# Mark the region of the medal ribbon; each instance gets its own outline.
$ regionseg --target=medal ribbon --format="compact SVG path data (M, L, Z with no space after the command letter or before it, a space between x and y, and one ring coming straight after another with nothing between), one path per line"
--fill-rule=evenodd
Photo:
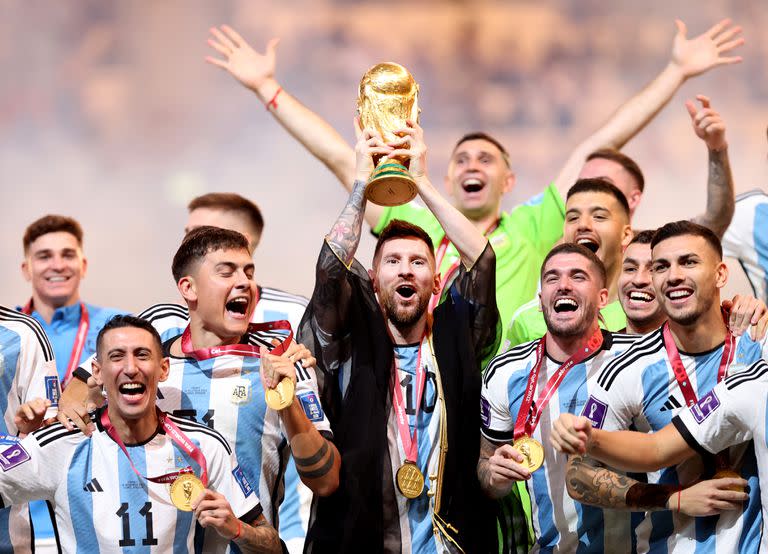
M200 449L167 417L165 413L156 408L158 422L174 443L193 459L201 468L201 479L203 486L207 487L208 479L206 459ZM140 477L155 483L172 483L180 475L194 472L190 466L164 475L153 477L143 476L136 468L125 445L110 420L108 413L108 409L104 409L100 417L100 423L110 437L121 449L126 456L135 474Z
M396 357L393 357L393 368L392 377L390 382L392 395L393 407L395 411L398 431L403 447L408 462L416 463L418 451L417 435L418 431L418 415L426 380L426 372L421 363L423 345L427 337L420 342L416 365L416 387L417 392L415 401L414 428L412 435L410 431L402 389L400 385Z
M259 347L247 344L237 344L217 346L217 347L194 349L192 343L190 327L188 325L181 336L181 350L186 356L190 356L198 360L204 360L229 354L233 355L255 357L260 357ZM282 343L272 348L268 353L278 356L282 355L289 347L293 339L293 332L289 322L286 320L279 320L275 321L262 323L250 323L248 327L248 332L253 333L261 331L282 330L288 330L289 333Z
M68 363L66 372L61 384L62 389L66 386L71 379L74 370L78 367L82 354L86 340L89 327L89 315L85 304L81 301L80 306L81 313L77 331ZM25 305L21 312L27 315L31 315L33 310L33 301L31 300Z
M682 361L677 347L669 327L669 323L665 322L663 326L663 335L666 351L677 382L686 402L686 406L690 407L698 401L697 396L692 387L686 370ZM718 383L723 380L732 361L735 354L735 338L732 333L728 330L726 336L721 359L718 367L717 380Z
M598 328L582 347L562 364L547 382L534 406L533 399L540 370L544 360L544 352L546 335L540 339L536 349L536 361L529 374L524 396L518 413L513 433L514 441L523 436L532 436L544 409L570 369L590 356L601 348L603 341L602 331Z
M450 265L443 275L440 284L439 292L431 297L428 307L428 313L432 313L439 303L444 289L459 266L461 261L459 257L455 262ZM435 266L438 272L441 266L450 242L445 235L439 245L435 254ZM484 234L486 238L498 228L499 224L498 218L495 222L490 225Z

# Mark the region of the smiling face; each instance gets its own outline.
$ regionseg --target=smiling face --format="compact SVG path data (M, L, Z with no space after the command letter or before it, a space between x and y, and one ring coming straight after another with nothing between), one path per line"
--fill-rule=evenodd
M653 248L653 284L662 308L669 319L681 325L692 325L704 314L711 310L720 310L720 289L726 284L728 272L725 265L715 251L703 237L691 235L681 235L671 237L660 242Z
M496 145L484 139L472 139L461 143L453 153L445 180L447 191L453 198L456 207L469 219L478 219L491 215L498 215L503 194L509 191L514 184L514 176L504 159L502 153Z
M121 327L105 331L96 359L93 363L93 375L97 383L104 386L107 396L111 420L133 421L153 417L158 383L167 380L169 366L153 336L147 330L135 327Z
M190 309L190 317L201 322L203 328L223 339L231 339L238 338L245 334L254 309L257 289L254 279L254 265L249 252L245 249L220 249L209 252L189 270L189 275L182 277L179 281L178 286Z
M26 280L32 283L34 296L41 301L56 308L74 303L79 299L79 287L81 279L85 276L87 263L83 255L82 249L75 236L62 230L41 235L29 245L22 266L22 271Z
M598 311L607 303L608 294L601 277L592 265L592 262L579 253L565 252L553 256L548 260L542 272L540 299L544 317L549 334L560 337L571 337L584 335L597 324Z
M618 280L619 290L619 300L630 324L635 329L646 329L651 330L661 325L666 317L657 299L652 277L652 257L650 244L632 243L625 250L621 273Z
M613 195L603 192L590 191L573 194L568 199L566 205L566 214L564 228L564 242L573 242L584 246L591 250L602 260L609 272L620 263L623 249L631 239L631 229L625 212L618 201Z
M430 297L439 292L440 278L435 272L434 256L425 242L416 238L408 237L404 238L394 238L383 243L374 262L374 266L370 273L374 288L381 306L387 319L398 329L405 330L416 324L426 313Z

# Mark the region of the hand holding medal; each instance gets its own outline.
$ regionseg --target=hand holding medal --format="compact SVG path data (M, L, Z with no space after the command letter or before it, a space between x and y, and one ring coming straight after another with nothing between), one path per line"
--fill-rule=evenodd
M294 401L296 374L293 361L289 357L277 356L269 353L263 345L260 349L261 364L260 373L265 393L265 400L269 408L278 411L288 408Z

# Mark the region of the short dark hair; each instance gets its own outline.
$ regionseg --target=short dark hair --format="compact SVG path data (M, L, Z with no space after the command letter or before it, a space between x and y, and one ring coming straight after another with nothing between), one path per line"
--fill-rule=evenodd
M453 152L455 152L462 143L472 140L484 140L491 143L498 148L501 153L503 161L504 161L508 168L511 168L510 158L508 152L500 142L485 132L480 132L478 131L465 134L459 139L454 147Z
M247 219L251 227L255 230L257 235L261 236L264 226L264 221L260 210L256 204L244 197L235 193L217 192L213 192L194 198L188 205L188 212L201 208L215 209L225 211L233 211L242 213ZM254 241L258 238L254 236Z
M138 317L126 314L119 314L110 318L100 330L97 336L96 345L97 359L99 356L104 338L107 332L114 329L125 328L130 327L143 329L152 335L153 341L159 352L162 356L162 341L158 332L149 321Z
M66 232L72 234L77 240L79 246L82 247L83 239L83 233L82 228L76 220L70 217L60 215L50 214L42 217L30 224L26 229L23 238L23 243L24 253L27 254L30 246L33 242L43 235L55 232Z
M652 241L653 237L656 232L656 228L651 230L639 230L633 231L633 236L629 244L629 245L636 244L645 244L650 245Z
M566 202L575 194L594 192L607 194L614 197L619 203L628 219L630 216L630 210L626 196L613 184L609 181L602 178L587 178L577 180L575 184L567 191Z
M607 273L604 264L596 254L589 249L582 245L575 243L566 242L553 247L546 256L541 266L540 273L540 279L543 277L546 266L550 259L558 255L563 254L573 253L581 255L589 261L601 279L604 287L607 283Z
M610 148L603 148L595 151L588 155L585 161L590 161L594 159L606 159L617 163L623 167L626 171L630 173L637 183L641 192L644 191L644 176L638 164L631 158L618 150Z
M654 235L651 244L652 249L665 240L678 236L683 236L688 235L702 237L712 248L717 254L719 259L722 259L723 253L721 242L717 236L711 229L688 220L680 220L682 221L671 222L664 225L657 230Z
M434 245L430 237L422 228L403 220L393 219L386 226L379 234L373 256L374 263L376 263L380 250L387 241L399 238L414 238L423 241L428 247L430 253L434 256Z
M248 242L245 236L236 231L210 226L201 226L190 231L184 238L173 259L172 266L173 277L178 282L183 277L190 273L192 265L201 260L210 252L228 249L242 249L248 251Z

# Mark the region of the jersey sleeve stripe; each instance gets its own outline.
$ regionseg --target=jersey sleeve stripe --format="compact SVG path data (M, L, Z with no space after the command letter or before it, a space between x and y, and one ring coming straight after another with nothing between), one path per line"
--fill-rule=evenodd
M485 428L481 428L481 433L489 440L496 443L503 443L510 442L514 440L514 431L501 431L490 429Z
M620 373L643 357L653 353L663 348L663 343L660 332L654 332L653 334L635 343L623 354L608 363L601 371L598 376L597 382L599 386L606 390L609 390L613 382Z
M17 322L25 325L31 329L43 351L45 361L47 362L54 359L54 355L52 347L46 334L39 322L31 317L16 311L0 306L0 321Z
M483 378L483 382L487 386L494 374L498 368L511 362L523 360L529 356L535 349L538 342L538 339L533 341L519 345L500 355L495 358L490 362Z
M239 518L243 523L250 524L254 522L263 512L263 508L259 502L253 508Z
M308 304L308 299L304 296L292 294L278 289L267 287L261 287L261 298L289 303L294 303L305 308Z
M711 457L712 453L709 452L699 444L682 421L679 414L672 419L672 423L688 445L692 449L706 459Z
M148 308L139 314L138 317L151 322L166 317L179 317L185 319L189 319L189 313L186 307L176 304L157 304Z
M728 390L732 390L742 384L762 380L768 371L768 363L761 359L750 366L744 371L728 376L725 381L725 385Z
M165 415L174 422L181 430L193 433L197 432L208 435L218 440L225 448L228 454L231 454L231 449L228 443L221 434L208 426L186 418L182 418L168 414Z
M49 435L47 438L41 439L36 437L39 445L42 448L51 443L57 440L73 435L82 434L79 428L75 428L74 430L70 431L63 428L61 432L54 434Z

